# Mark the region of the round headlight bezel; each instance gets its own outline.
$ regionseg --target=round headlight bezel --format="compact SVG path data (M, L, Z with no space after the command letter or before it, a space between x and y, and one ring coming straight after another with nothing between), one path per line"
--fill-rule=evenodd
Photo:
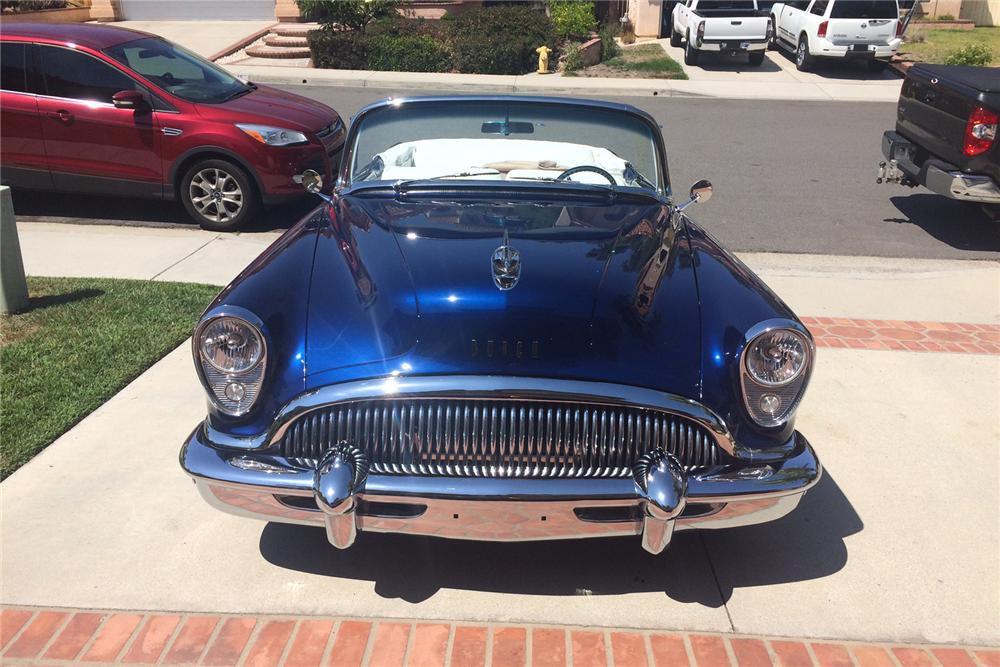
M812 355L812 341L805 335L796 329L777 327L764 330L756 335L748 341L743 356L742 364L744 371L755 384L764 387L783 387L793 383L807 370L810 364ZM760 374L760 369L755 367L754 355L761 355L761 346L768 337L783 336L789 338L796 343L798 347L799 363L792 374L777 381L768 379ZM765 359L764 364L769 360Z
M199 328L196 343L200 358L218 372L230 376L239 376L250 372L262 362L266 355L266 345L264 335L257 326L244 318L232 315L218 315L202 323ZM249 336L244 336L243 346L252 343L254 347L252 361L241 366L229 366L218 363L216 358L208 350L206 346L210 340L215 339L208 336L213 327L225 326L227 324L242 331L219 332L219 335L227 335L238 336L242 333L249 333Z
M761 321L746 332L739 354L739 382L744 406L750 418L756 425L766 428L781 428L793 418L808 386L815 363L816 350L811 334L802 324L795 320L783 318ZM804 352L802 363L794 374L778 383L768 382L766 378L759 378L749 371L748 358L763 336L776 334L792 334L801 345ZM774 413L763 410L761 401L767 394L779 400L779 409Z

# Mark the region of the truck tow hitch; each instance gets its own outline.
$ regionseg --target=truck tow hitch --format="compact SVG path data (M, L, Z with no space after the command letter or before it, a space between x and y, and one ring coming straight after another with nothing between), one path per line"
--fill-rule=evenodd
M897 161L893 159L888 162L882 160L879 164L879 168L876 180L876 184L891 183L897 183L904 186L911 187L915 187L917 184L898 168Z

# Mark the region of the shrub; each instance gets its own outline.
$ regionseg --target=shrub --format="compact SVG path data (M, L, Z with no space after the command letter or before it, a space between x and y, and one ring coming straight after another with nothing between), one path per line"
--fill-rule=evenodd
M473 10L447 21L451 46L454 52L456 68L461 72L491 74L522 74L535 70L537 62L536 48L545 45L555 50L556 42L553 23L550 18L534 7L525 5L499 5ZM558 54L551 54L550 59L557 60Z
M990 64L993 59L993 53L991 49L984 44L969 44L949 53L944 60L944 64L949 65L963 65L984 67Z
M552 2L549 6L551 19L553 23L556 36L561 39L582 39L588 36L596 25L594 10L594 2L579 0L560 0Z
M372 21L378 18L395 14L398 0L296 0L302 16L308 20L318 22L327 27L339 27L351 30L361 30Z
M406 35L396 35L384 34L367 37L368 69L388 71L441 72L450 70L450 55L442 45L432 37L418 34Z
M339 31L327 27L309 32L307 38L313 62L317 68L349 69L368 69L367 41L361 32Z
M565 56L563 60L563 70L566 72L576 72L583 68L583 63L582 52L579 44L574 43L566 46Z
M66 8L68 4L67 0L3 0L0 3L0 9L13 13Z
M955 16L950 14L942 14L938 16L937 15L936 20L943 21L953 21L955 20Z
M604 62L620 55L621 49L616 40L613 31L607 27L603 27L599 32L599 36L601 40L601 61Z

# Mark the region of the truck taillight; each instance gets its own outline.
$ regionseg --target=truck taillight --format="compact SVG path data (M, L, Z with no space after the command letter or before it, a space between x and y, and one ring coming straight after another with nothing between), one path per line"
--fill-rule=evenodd
M904 30L904 23L902 19L897 20L896 33L896 37L902 37Z
M706 22L702 21L697 28L697 43L700 47L703 41L705 32L705 26Z
M827 34L828 26L828 21L824 21L819 24L818 30L818 34L817 32L818 37L825 38Z
M998 119L998 114L982 107L977 107L972 112L969 117L964 136L964 154L970 157L982 154L989 150L997 136Z

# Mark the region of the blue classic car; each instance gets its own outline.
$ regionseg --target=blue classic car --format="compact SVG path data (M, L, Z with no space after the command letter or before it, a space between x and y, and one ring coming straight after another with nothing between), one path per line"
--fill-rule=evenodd
M300 177L325 203L276 241L217 297L195 328L192 351L209 400L208 415L182 447L181 463L207 501L226 512L265 520L325 527L330 543L345 549L363 532L404 533L462 539L514 541L637 535L648 552L661 553L676 530L728 528L771 520L790 512L821 475L820 463L792 421L815 362L811 335L786 305L746 267L686 216L688 206L711 196L711 184L701 180L682 203L672 195L662 134L651 116L628 105L564 99L486 96L391 99L362 109L352 123L333 196L324 195L314 171Z

